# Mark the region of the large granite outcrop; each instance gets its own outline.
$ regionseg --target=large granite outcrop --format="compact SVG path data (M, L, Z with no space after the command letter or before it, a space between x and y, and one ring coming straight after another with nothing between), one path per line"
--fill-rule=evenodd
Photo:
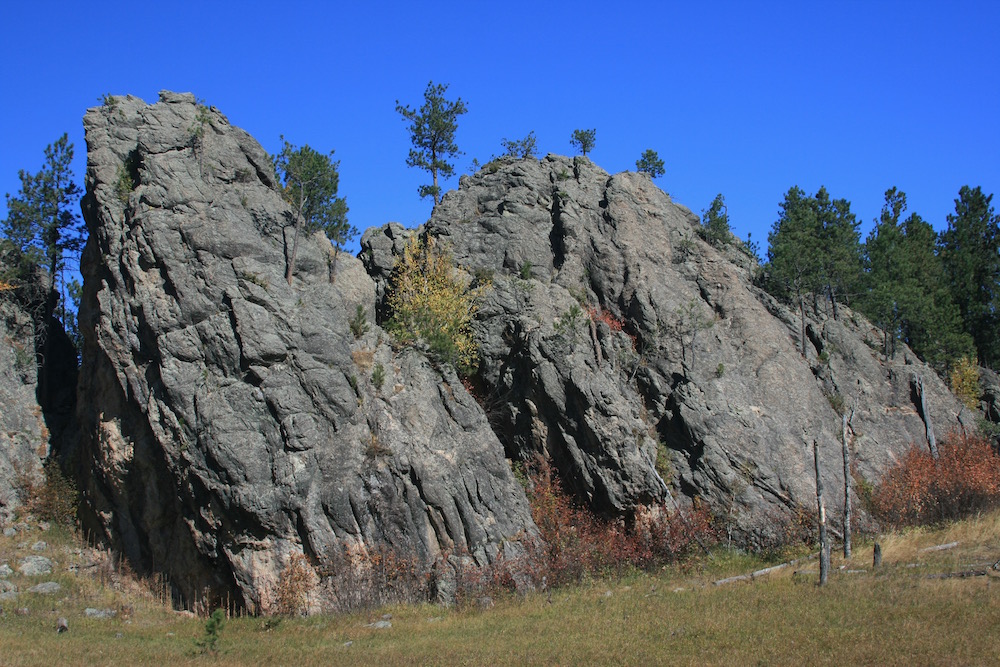
M278 193L271 161L258 143L215 110L198 106L192 95L165 93L153 106L133 97L115 98L85 115L88 162L84 215L90 234L83 258L84 292L80 315L84 346L79 396L80 448L75 452L88 526L122 551L139 571L164 571L185 605L208 588L259 609L292 554L304 553L314 566L331 566L343 550L391 549L426 563L443 552L467 552L481 564L494 559L508 541L534 531L526 500L481 409L450 370L437 368L415 350L395 350L377 325L356 338L348 325L359 304L374 321L375 285L358 259L341 254L330 279L331 244L319 237L300 244L292 286L283 279L291 213ZM381 387L372 378L377 365L385 371Z
M471 272L492 273L494 289L485 297L475 323L482 343L481 392L494 427L512 458L550 457L581 497L608 514L626 515L639 505L664 500L666 493L706 499L750 540L773 529L774 521L814 504L813 440L819 444L830 508L840 506L842 497L841 412L846 410L857 472L871 480L912 444L924 445L926 429L914 388L914 377L923 378L931 421L938 434L973 421L932 370L904 348L887 361L880 356L881 335L860 316L843 307L836 321L821 308L808 315L806 356L799 351L799 315L753 285L756 263L736 243L720 251L699 238L697 216L675 203L646 176L637 173L607 174L587 159L552 157L493 163L475 175L462 177L459 190L447 194L423 229L410 232L394 225L368 231L362 241L362 258L381 286L407 234L432 234L449 247L457 263Z

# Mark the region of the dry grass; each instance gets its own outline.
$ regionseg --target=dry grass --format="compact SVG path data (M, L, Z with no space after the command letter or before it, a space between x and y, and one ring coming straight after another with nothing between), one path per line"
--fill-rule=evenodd
M13 566L36 539L46 539L58 564L53 579L64 584L63 594L54 597L23 594L15 601L3 601L4 616L0 618L0 662L6 665L109 664L331 665L571 664L778 665L907 665L998 664L1000 643L991 640L1000 616L1000 583L987 575L963 579L929 579L930 573L955 571L1000 558L1000 512L935 530L921 529L882 538L884 567L871 571L871 545L859 544L850 563L835 559L829 585L817 588L814 563L750 582L713 587L712 580L760 568L761 562L744 555L723 552L651 575L591 581L551 593L501 599L491 608L446 609L428 605L393 606L369 614L285 619L278 624L259 618L234 618L222 630L218 656L199 655L194 642L204 634L204 619L185 618L145 596L100 586L97 580L64 571L78 546L68 534L40 533L0 539L0 560ZM85 618L83 608L133 605L130 619L98 620ZM58 616L69 618L70 632L58 636L54 629ZM384 614L391 614L391 629L368 627ZM958 541L960 546L942 551L920 551L926 547ZM24 589L32 584L16 573L11 579ZM30 609L25 617L13 613L18 606Z

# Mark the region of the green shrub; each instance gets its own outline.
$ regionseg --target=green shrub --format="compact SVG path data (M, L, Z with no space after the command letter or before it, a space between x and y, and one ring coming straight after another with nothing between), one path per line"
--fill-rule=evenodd
M202 653L209 653L215 655L218 651L218 642L220 638L220 633L226 622L225 613L223 609L216 609L208 619L205 625L204 635L200 638L196 640L196 644L200 649Z
M371 377L372 383L376 390L381 390L385 380L385 370L384 366L380 361L374 365Z
M351 331L356 340L360 338L369 331L370 327L367 321L367 316L364 308L360 303L356 307L356 313L349 323Z

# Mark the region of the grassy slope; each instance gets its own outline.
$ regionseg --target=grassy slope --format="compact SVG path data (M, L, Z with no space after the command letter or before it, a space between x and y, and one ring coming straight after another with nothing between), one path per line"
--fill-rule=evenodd
M69 564L94 560L69 534L36 531L0 540L0 562L15 567L38 538L50 543L46 555L58 562L54 575L28 579L16 574L10 578L23 591L17 599L0 601L0 665L95 664L382 664L800 664L893 665L998 664L1000 644L992 639L1000 618L1000 583L992 577L928 579L926 574L963 570L1000 559L1000 512L938 530L887 536L883 541L884 567L871 572L871 547L858 549L850 564L834 558L834 565L866 572L833 571L828 587L817 588L816 561L753 581L713 587L712 580L757 569L762 564L745 556L722 554L683 569L613 581L596 581L552 594L498 601L493 609L447 609L425 606L381 610L370 615L286 620L267 631L264 619L232 618L222 630L218 656L199 655L194 642L204 633L204 621L175 613L126 578L104 577L106 584L65 571ZM33 582L60 581L64 591L52 597L23 593ZM97 620L84 617L85 607L126 609L128 618ZM384 613L392 614L390 630L365 627ZM922 553L920 548L959 540L958 548ZM59 635L53 630L59 616L69 619L70 632ZM14 612L27 607L27 616Z

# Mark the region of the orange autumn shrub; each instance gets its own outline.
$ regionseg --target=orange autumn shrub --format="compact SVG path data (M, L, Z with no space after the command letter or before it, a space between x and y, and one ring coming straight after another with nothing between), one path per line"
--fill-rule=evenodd
M951 433L939 444L939 459L935 461L927 450L915 447L895 466L888 471L872 492L871 500L873 513L883 523L895 526L928 525L961 518L1000 505L1000 457L987 439L974 435Z
M586 576L604 574L619 574L629 569L651 569L677 561L697 548L716 543L718 536L707 508L698 504L691 509L668 511L665 507L638 508L630 522L604 519L577 505L563 488L547 463L543 463L532 473L528 494L534 520L539 529L540 541L529 549L533 579L540 582L543 575L550 586L580 581Z

